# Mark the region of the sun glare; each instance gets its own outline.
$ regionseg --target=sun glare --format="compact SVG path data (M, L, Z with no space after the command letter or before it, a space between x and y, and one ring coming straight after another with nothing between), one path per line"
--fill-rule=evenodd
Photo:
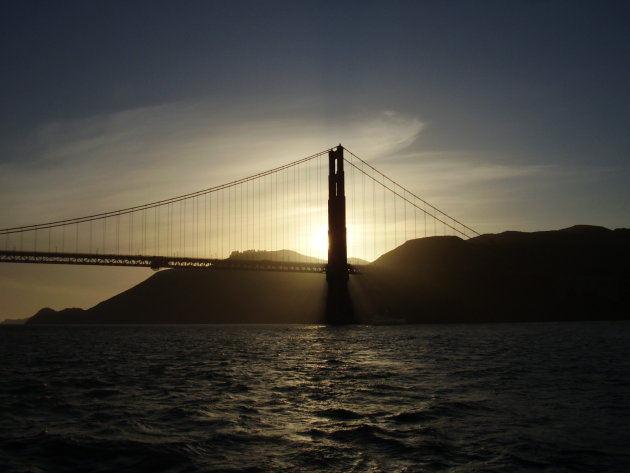
M315 228L311 234L310 241L310 246L313 252L313 255L319 258L325 259L327 257L328 247L328 230L326 226L320 226Z
M309 241L309 255L323 259L327 259L328 253L328 227L324 225L315 228L311 233ZM353 230L353 226L349 225L347 228L347 237L348 256L355 256L357 249L354 245Z

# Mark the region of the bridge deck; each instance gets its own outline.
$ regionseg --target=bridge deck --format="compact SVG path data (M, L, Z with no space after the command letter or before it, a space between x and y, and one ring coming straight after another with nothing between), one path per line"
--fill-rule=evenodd
M149 267L153 269L168 268L197 268L243 270L274 271L313 273L326 273L326 263L316 263L281 261L259 260L219 259L137 255L92 254L48 252L0 251L0 262L15 263L58 264L83 265ZM348 273L358 273L360 268L348 265Z

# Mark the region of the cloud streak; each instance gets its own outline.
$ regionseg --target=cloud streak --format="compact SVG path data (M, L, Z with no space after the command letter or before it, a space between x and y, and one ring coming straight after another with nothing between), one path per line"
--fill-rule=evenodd
M0 165L0 180L2 200L7 203L0 215L4 227L116 209L169 197L217 185L287 163L341 142L358 144L368 157L397 151L412 143L424 125L416 119L388 111L328 119L313 118L306 109L299 113L292 109L290 116L278 111L263 117L233 117L229 123L222 119L223 114L206 104L174 103L72 121L58 121L37 129L15 160Z
M412 151L422 141L425 124L419 118L392 111L339 114L313 114L309 103L302 103L290 109L228 111L209 103L177 102L77 120L52 122L34 131L27 145L22 146L16 159L0 165L1 227L38 223L124 208L215 186L287 163L341 142L401 184L439 208L473 226L479 221L481 231L496 231L506 227L505 221L518 222L513 216L530 210L532 192L544 193L551 200L559 192L585 180L606 180L599 166L568 168L559 164L525 163L510 156L483 156L478 152L467 150Z

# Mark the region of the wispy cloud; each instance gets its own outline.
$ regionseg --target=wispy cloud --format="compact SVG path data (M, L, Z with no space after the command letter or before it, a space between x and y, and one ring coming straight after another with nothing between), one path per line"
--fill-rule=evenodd
M605 165L596 164L567 166L559 163L524 162L513 156L485 155L472 151L446 151L416 152L406 150L376 159L375 165L387 175L395 179L398 183L447 213L465 222L480 232L495 232L507 229L534 230L545 228L559 228L588 220L581 215L596 202L593 190L611 181L615 174L628 172ZM581 213L576 208L576 202L585 200L590 196Z
M404 156L398 159L399 166L407 171L414 169L413 174L431 176L431 183L427 184L438 187L468 184L484 183L503 180L555 174L559 172L559 165L514 163L509 161L499 162L494 159L486 161L476 155L465 152L422 152Z
M84 119L50 123L34 132L28 143L22 146L18 159L0 165L0 197L5 204L0 212L2 227L110 210L173 196L216 185L274 167L335 145L340 142L358 145L367 158L401 150L415 139L423 125L418 119L387 111L323 119L311 115L308 110L270 113L266 115L232 115L227 121L224 114L207 104L173 103Z
M375 111L358 114L313 116L309 107L253 113L227 113L206 103L173 103L79 120L54 122L34 131L29 142L23 145L18 159L0 165L0 227L42 222L127 207L214 186L263 171L335 145L340 142L421 197L468 223L486 222L483 231L496 231L504 226L502 220L532 207L532 192L552 193L587 180L606 181L606 171L595 165L585 167L525 162L510 156L486 156L471 150L413 151L414 145L421 142L424 123L416 117L389 111Z
M415 141L424 127L424 123L417 118L403 115L393 111L386 111L379 114L357 119L349 123L344 131L350 143L356 143L356 151L360 150L363 159L376 158L395 154L404 149Z

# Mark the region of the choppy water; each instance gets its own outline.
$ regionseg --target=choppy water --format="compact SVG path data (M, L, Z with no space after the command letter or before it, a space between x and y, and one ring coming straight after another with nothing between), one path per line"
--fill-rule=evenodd
M630 472L630 324L626 322L591 323L364 327L270 326L42 326L0 327L0 472L104 471L345 472L381 471L386 472L515 472L520 471L581 472Z

